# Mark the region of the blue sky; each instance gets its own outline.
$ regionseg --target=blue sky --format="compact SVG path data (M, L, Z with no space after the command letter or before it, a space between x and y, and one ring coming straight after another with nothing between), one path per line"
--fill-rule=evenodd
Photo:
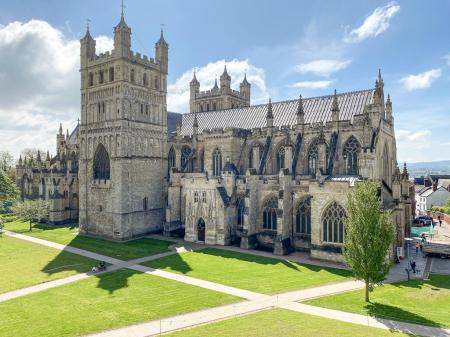
M236 86L246 71L252 85L254 103L266 102L270 96L275 101L294 98L301 94L305 97L329 94L336 88L339 92L371 88L374 84L378 68L382 69L386 93L390 92L393 103L399 161L421 161L449 159L450 137L450 28L448 24L450 1L313 1L182 1L155 1L125 0L125 17L133 32L133 50L152 56L161 25L164 24L165 36L170 45L169 110L186 112L188 83L196 67L203 90L213 85L214 76L219 76L226 61ZM86 1L15 1L3 0L0 9L0 117L0 132L6 141L0 144L0 150L6 149L18 154L23 147L54 148L56 131L60 121L69 129L75 125L79 112L78 40L84 35L87 17L90 21L91 31L101 51L111 48L112 27L120 20L120 0Z

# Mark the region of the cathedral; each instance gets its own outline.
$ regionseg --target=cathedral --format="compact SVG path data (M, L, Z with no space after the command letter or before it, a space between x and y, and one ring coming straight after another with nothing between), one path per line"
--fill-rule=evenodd
M183 114L168 113L166 103L169 47L162 33L155 45L154 59L131 50L131 31L122 14L120 21L114 29L114 50L101 54L96 54L96 43L88 30L80 42L81 106L81 122L71 135L57 134L58 151L56 157L18 163L17 178L24 199L40 197L51 200L52 211L49 222L57 224L78 218L80 233L116 240L127 240L150 233L160 232L166 235L182 235L186 241L217 245L238 245L244 249L264 249L280 256L295 251L306 251L314 258L342 261L347 197L356 182L367 179L378 182L380 199L383 207L390 210L397 230L395 247L402 247L405 231L410 222L411 210L410 184L406 164L401 172L397 163L393 113L391 98L384 93L384 82L380 71L373 86L359 91L333 93L327 96L294 99L251 106L251 84L244 75L238 91L231 88L231 77L225 65L219 83L209 90L201 91L195 72L190 83L190 112Z

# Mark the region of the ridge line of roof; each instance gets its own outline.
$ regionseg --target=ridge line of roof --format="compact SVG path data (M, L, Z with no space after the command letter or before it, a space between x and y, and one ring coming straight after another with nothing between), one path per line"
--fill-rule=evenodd
M197 112L198 116L209 113L213 114L225 111L237 110L251 108L255 108L267 105L269 103L260 103L262 104L252 105L245 107L233 108L217 110L209 111ZM339 93L337 95L338 97L344 95L360 93L374 91L374 89L364 89L362 90L357 90ZM314 99L319 99L329 97L334 97L334 93L329 95L315 96L306 98L302 97L302 101L306 101ZM283 100L282 101L272 102L272 105L276 105L278 104L294 102L298 101L298 98L295 99ZM181 115L192 115L195 113L189 112Z

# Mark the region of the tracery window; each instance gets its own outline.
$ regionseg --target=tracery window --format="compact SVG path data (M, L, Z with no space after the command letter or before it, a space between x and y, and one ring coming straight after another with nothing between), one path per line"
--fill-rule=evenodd
M271 198L265 203L265 204L263 208L263 228L265 229L272 230L276 230L277 228L277 217L278 201L276 197L275 196Z
M311 233L311 200L312 199L308 198L307 199L302 201L297 207L296 212L296 233L301 234L310 235Z
M103 84L104 80L104 72L105 71L101 70L99 72L99 83L102 84Z
M143 75L143 86L148 86L147 74L145 72Z
M344 235L344 219L346 215L344 208L334 201L327 208L323 214L323 241L326 242L339 243L343 243Z
M189 160L190 155L191 153L191 149L187 146L183 146L181 152L181 166L185 173L186 172L192 172L192 161Z
M220 176L220 174L222 170L222 156L221 151L217 148L216 148L213 153L213 158L212 156L213 162L213 175L216 176Z
M110 180L110 159L108 153L105 148L102 144L99 144L96 150L94 157L94 167L93 165L94 179Z
M245 200L242 196L237 199L236 206L237 225L237 226L242 227L244 224L244 216L245 204Z
M309 148L308 155L308 174L313 175L315 175L317 171L318 167L318 146L317 142L313 142L310 146Z
M112 81L114 81L114 69L115 68L111 67L109 69L109 79L110 83Z
M89 86L93 86L94 82L94 77L93 73L89 73Z
M350 175L358 175L358 156L361 148L359 143L355 137L351 136L346 143L344 147L343 156L343 157L345 161L345 174Z
M284 146L280 146L277 152L277 169L278 173L281 169L285 168L285 148Z
M131 69L130 74L130 79L131 83L134 83L135 81L135 70L133 69Z
M169 151L168 158L168 165L169 173L171 168L176 167L176 158L175 151L173 147L171 147Z

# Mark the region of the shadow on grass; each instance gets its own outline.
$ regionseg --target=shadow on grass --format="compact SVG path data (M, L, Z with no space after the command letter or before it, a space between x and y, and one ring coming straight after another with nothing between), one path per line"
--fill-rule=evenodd
M400 326L396 321L400 321L414 324L430 326L435 327L444 327L437 322L398 307L377 303L371 303L366 305L367 313L371 316L376 319L384 319L383 323L393 330L397 330L401 327L403 332L404 326ZM411 332L413 331L407 331L404 333L410 333L414 336L417 336ZM445 331L443 330L443 336L447 336Z

